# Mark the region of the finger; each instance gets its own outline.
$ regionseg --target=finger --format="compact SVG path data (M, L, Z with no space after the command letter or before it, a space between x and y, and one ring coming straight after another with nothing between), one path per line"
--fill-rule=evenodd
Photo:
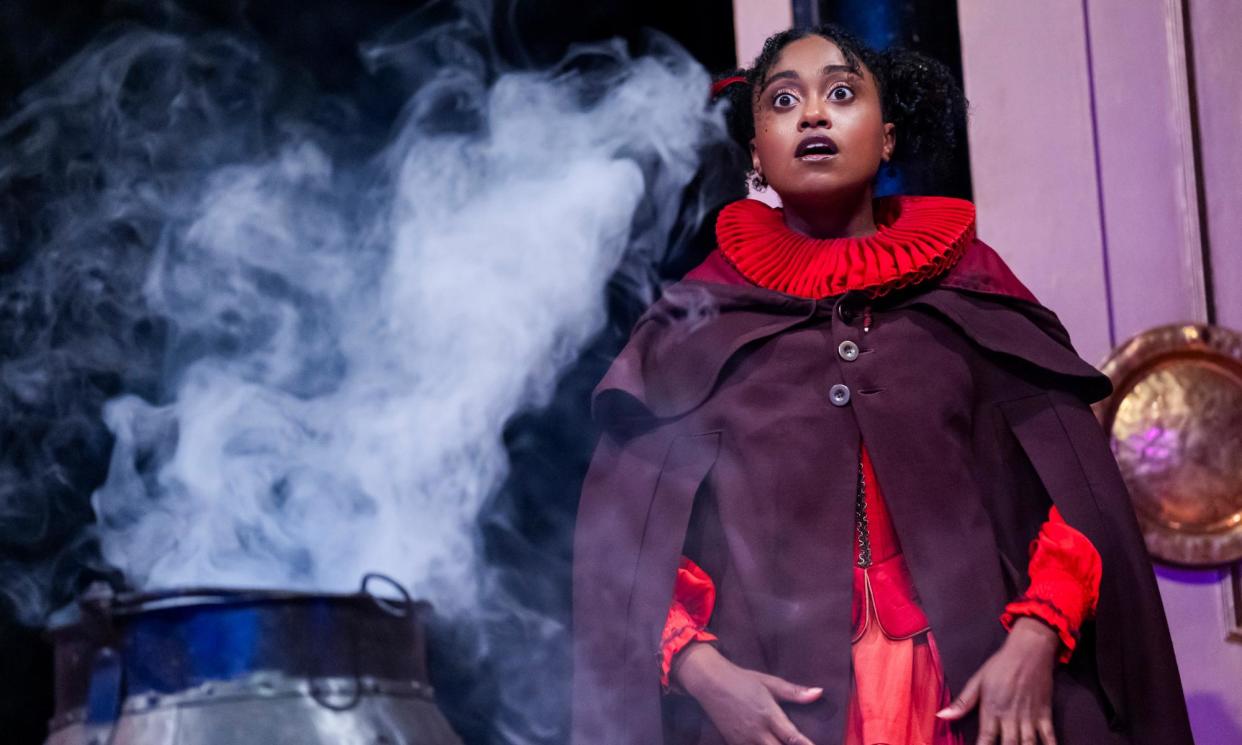
M1033 720L1027 719L1023 719L1019 725L1020 745L1038 745L1038 737L1036 724Z
M1052 721L1050 715L1043 715L1038 722L1038 727L1040 735L1043 741L1044 745L1057 745L1057 742Z
M772 715L771 726L773 734L782 745L815 745L812 741L800 732L778 706L776 712Z
M935 715L940 718L951 720L960 719L978 704L981 687L981 676L977 673L967 681L959 697Z
M795 684L775 676L764 674L758 674L761 682L777 700L799 703L809 703L819 698L823 693L823 689L819 687L808 687Z
M992 716L981 716L980 731L976 745L993 745L1000 734L1000 720Z
M778 736L771 733L766 733L763 737L762 742L766 743L770 742L776 745L805 745L811 742L799 734L798 739L786 740L781 740Z
M1001 741L1002 745L1019 745L1020 729L1017 721L1013 719L1004 719L1001 726L1002 734Z

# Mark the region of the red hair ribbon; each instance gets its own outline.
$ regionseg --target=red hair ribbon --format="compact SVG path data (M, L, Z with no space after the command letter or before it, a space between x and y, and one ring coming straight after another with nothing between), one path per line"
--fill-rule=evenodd
M711 97L714 98L720 94L726 88L737 83L746 83L746 77L738 75L721 79L713 83L711 89Z

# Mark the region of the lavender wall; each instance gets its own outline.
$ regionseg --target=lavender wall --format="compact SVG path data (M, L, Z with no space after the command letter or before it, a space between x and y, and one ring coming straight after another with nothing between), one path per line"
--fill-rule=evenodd
M734 0L734 24L738 66L748 66L759 53L766 38L772 34L790 27L793 20L791 0Z
M1207 320L1214 309L1218 323L1242 328L1242 210L1237 209L1242 189L1242 104L1236 75L1242 67L1242 3L1230 0L1065 0L961 0L959 7L966 88L974 108L971 126L972 175L983 238L994 244L1039 297L1061 315L1084 357L1101 363L1113 346L1146 329L1167 323ZM1242 741L1242 645L1227 641L1228 571L1157 569L1171 625L1198 745L1232 745ZM1198 172L1195 165L1195 132L1203 158Z
M1032 291L1061 315L1079 349L1088 359L1100 359L1112 346L1104 228L1099 202L1100 184L1096 161L1091 81L1088 74L1087 41L1080 0L1046 0L1037 4L1016 0L968 0L959 5L965 84L973 108L970 135L973 185L979 216L979 234L1002 254Z

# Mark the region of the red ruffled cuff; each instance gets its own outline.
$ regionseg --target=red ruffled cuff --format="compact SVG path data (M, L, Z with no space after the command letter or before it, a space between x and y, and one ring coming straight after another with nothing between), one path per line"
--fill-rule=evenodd
M1045 623L1057 632L1061 645L1059 660L1066 663L1072 655L1081 625L1094 615L1098 599L1102 567L1099 553L1086 537L1066 523L1054 506L1037 538L1031 543L1029 572L1031 583L1024 595L1007 605L1001 617L1001 624L1009 631L1018 617L1032 617Z
M1042 621L1056 632L1060 641L1058 661L1062 663L1068 662L1076 645L1077 637L1077 628L1071 629L1070 623L1065 615L1059 608L1042 600L1029 598L1023 596L1007 605L1000 622L1008 632L1019 617L1029 617Z
M702 569L689 559L682 557L677 572L673 597L662 636L661 647L661 683L666 692L670 685L670 672L674 658L692 642L713 642L718 638L705 629L715 605L715 586L711 579Z

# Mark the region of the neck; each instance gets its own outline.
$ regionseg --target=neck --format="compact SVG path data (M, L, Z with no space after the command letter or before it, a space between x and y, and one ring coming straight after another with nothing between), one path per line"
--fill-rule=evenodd
M806 200L781 198L785 224L792 230L814 238L850 238L870 236L877 232L872 204L873 196L872 190L870 186L850 196L833 195L827 198L822 195Z

